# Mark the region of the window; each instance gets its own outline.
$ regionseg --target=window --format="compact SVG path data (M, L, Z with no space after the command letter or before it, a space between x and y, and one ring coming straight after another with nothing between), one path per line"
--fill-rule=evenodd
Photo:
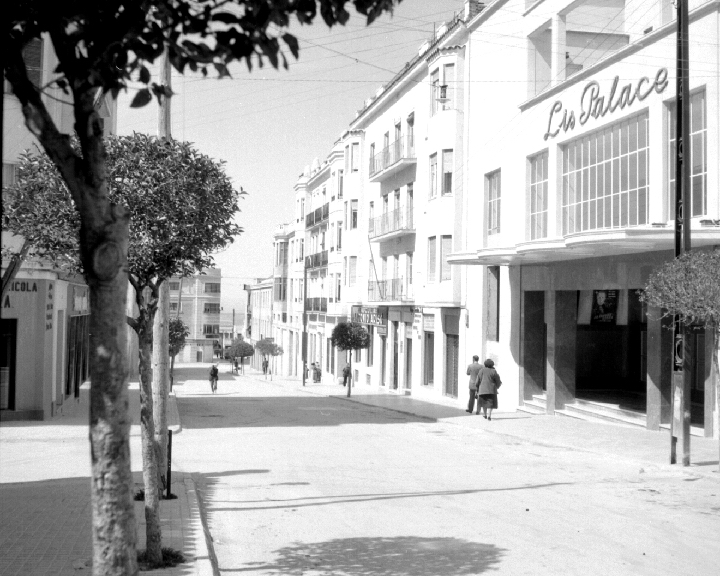
M407 133L406 135L407 139L407 157L415 157L414 146L414 113L407 118L407 123L406 127Z
M427 386L433 386L434 382L434 332L428 331L425 332L424 351L424 377L423 384Z
M500 270L499 266L487 266L487 273L486 308L487 311L486 322L486 332L487 340L492 341L499 341L499 306L500 302L499 281L499 274Z
M342 198L343 196L344 173L344 171L342 170L338 170L338 198Z
M357 256L351 256L349 259L349 286L354 286L356 282Z
M488 235L496 234L500 232L501 201L501 174L499 170L486 176L487 198L487 224Z
M287 278L274 278L274 301L287 301Z
M691 216L705 215L707 211L707 132L706 99L705 92L701 91L690 96L690 177L691 181L689 203ZM675 173L676 139L675 106L674 101L668 108L668 130L670 137L668 155L669 180L668 193L670 209L670 218L674 218L675 212Z
M649 161L648 116L647 112L575 140L562 148L563 165L562 218L562 233L565 235L587 230L616 228L641 225L648 223L648 179Z
M447 259L452 250L452 235L443 235L441 238L440 252L441 266L441 281L450 280L451 278L451 266L448 262Z
M204 289L205 293L220 293L220 283L205 283L205 287Z
M351 161L350 160L350 146L346 144L345 149L345 153L344 157L345 163L345 172L350 172Z
M347 200L344 204L344 213L345 229L349 229L349 215L348 208L348 204Z
M218 335L219 333L219 325L218 325L212 324L214 325L203 325L203 334L208 335Z
M453 191L452 184L453 186L453 150L443 150L442 155L442 189L441 191L442 195L450 195Z
M370 344L365 355L365 362L368 367L373 365L373 359L374 327L372 326L366 326L369 337Z
M430 188L430 199L437 197L437 154L432 154L430 157Z
M548 152L546 151L529 158L530 204L530 239L533 240L547 237L548 211Z
M9 187L15 184L16 180L17 170L17 165L10 163L2 163L2 188L4 189Z
M406 277L408 286L411 286L413 282L413 252L406 252Z
M336 246L338 251L340 251L342 247L342 224L339 220L336 227L337 233Z
M339 274L336 274L336 290L335 297L337 302L339 302L341 298L341 274L337 273Z
M436 237L428 237L428 253L427 276L428 282L435 282L436 278Z
M204 303L204 313L219 313L220 311L220 304L218 303Z
M351 168L352 172L356 172L359 170L360 158L360 148L359 143L352 143L351 150Z
M358 226L358 200L351 200L351 228L355 230Z
M182 303L174 302L170 302L169 304L169 308L170 312L176 313L179 311L181 314L183 310L182 307Z
M431 74L431 111L430 115L432 116L436 114L438 110L438 104L437 99L439 96L439 69L435 69Z
M443 105L444 110L452 109L455 104L455 64L447 64L443 66L443 83L446 87L445 96L447 100Z

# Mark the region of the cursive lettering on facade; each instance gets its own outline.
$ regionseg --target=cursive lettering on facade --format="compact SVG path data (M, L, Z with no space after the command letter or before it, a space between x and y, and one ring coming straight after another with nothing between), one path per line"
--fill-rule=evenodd
M580 99L580 112L578 118L580 125L584 125L590 118L597 119L615 111L632 105L636 100L643 101L653 92L662 93L668 86L668 72L666 68L660 68L657 72L653 81L644 76L635 83L626 83L619 88L620 76L615 76L609 93L606 97L601 95L599 82L593 80L584 87ZM566 132L575 128L576 120L575 111L564 108L562 103L559 99L553 105L550 111L547 130L543 137L544 141L556 137L561 131Z

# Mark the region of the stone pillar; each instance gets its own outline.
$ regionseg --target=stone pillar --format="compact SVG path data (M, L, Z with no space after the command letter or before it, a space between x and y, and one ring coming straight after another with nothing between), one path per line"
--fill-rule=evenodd
M661 424L670 422L671 414L672 349L673 345L672 318L662 318L662 311L658 308L648 308L647 317L647 372L646 385L647 389L646 410L647 429L652 430L659 430Z
M564 81L566 76L566 20L564 15L557 14L552 17L551 42L551 85L554 86Z
M566 404L573 402L575 398L577 318L577 291L548 291L545 298L547 327L547 414L554 414L555 410L564 408Z
M716 386L718 386L718 375L715 373L713 365L713 354L715 349L718 345L711 330L706 329L704 339L705 343L704 354L705 361L704 366L704 385L705 389L704 398L704 437L711 437L720 438L720 430L717 429L718 425L716 394ZM702 369L699 365L698 370Z
M543 383L545 375L545 362L544 353L545 343L544 324L545 320L544 309L545 293L541 291L525 291L523 295L521 326L522 357L521 378L521 400L531 400L533 395L543 394Z

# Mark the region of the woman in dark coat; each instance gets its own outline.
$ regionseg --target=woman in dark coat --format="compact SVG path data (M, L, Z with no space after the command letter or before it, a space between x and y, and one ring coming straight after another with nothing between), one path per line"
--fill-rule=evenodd
M497 392L502 383L498 373L494 368L494 362L490 358L484 361L484 366L478 375L479 386L478 391L478 401L476 414L478 414L482 406L484 418L491 420L492 410L498 407L497 396Z

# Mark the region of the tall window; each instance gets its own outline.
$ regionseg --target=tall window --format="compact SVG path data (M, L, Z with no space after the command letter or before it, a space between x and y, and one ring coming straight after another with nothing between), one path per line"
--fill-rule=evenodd
M357 266L357 256L351 256L349 259L349 286L353 286L356 284Z
M355 230L358 226L358 200L351 200L351 228Z
M544 238L547 236L548 211L548 151L529 158L530 184L530 240Z
M496 234L500 232L501 202L501 172L498 170L490 174L486 175L487 201L487 225L488 235Z
M338 170L338 198L342 198L343 196L344 180L344 170Z
M707 131L706 98L705 90L691 95L690 100L690 160L691 194L689 203L691 216L698 216L707 214ZM671 219L675 214L675 171L676 139L675 106L674 101L668 108L668 125L670 138L668 155L669 181L668 191Z
M406 281L408 286L411 286L413 282L413 252L406 252Z
M452 235L443 235L441 238L440 252L441 266L441 281L450 280L451 278L451 266L448 262L447 259L452 250Z
M428 242L428 253L427 276L428 282L435 282L436 278L436 237L429 237Z
M205 293L220 293L220 283L205 283L205 290L204 288Z
M435 115L438 110L438 104L437 99L439 96L439 82L440 78L439 73L439 69L435 69L431 74L431 116Z
M499 266L488 266L487 269L486 309L487 313L486 320L486 336L488 341L499 341L499 307L500 303L499 278L500 269Z
M647 112L575 140L563 148L562 234L570 234L586 230L617 228L646 224L648 220L648 155L649 151L648 116Z
M342 247L342 224L339 220L336 227L337 233L336 246L338 251L340 251Z
M442 195L450 195L453 191L453 150L443 150L442 155L442 189L441 191Z
M351 150L351 168L352 172L356 172L359 170L360 160L360 148L359 143L352 143Z
M443 66L443 83L446 87L446 95L447 101L443 104L443 109L453 109L455 105L456 82L455 81L455 64L447 64Z
M435 198L437 195L437 154L432 154L430 157L430 198Z

